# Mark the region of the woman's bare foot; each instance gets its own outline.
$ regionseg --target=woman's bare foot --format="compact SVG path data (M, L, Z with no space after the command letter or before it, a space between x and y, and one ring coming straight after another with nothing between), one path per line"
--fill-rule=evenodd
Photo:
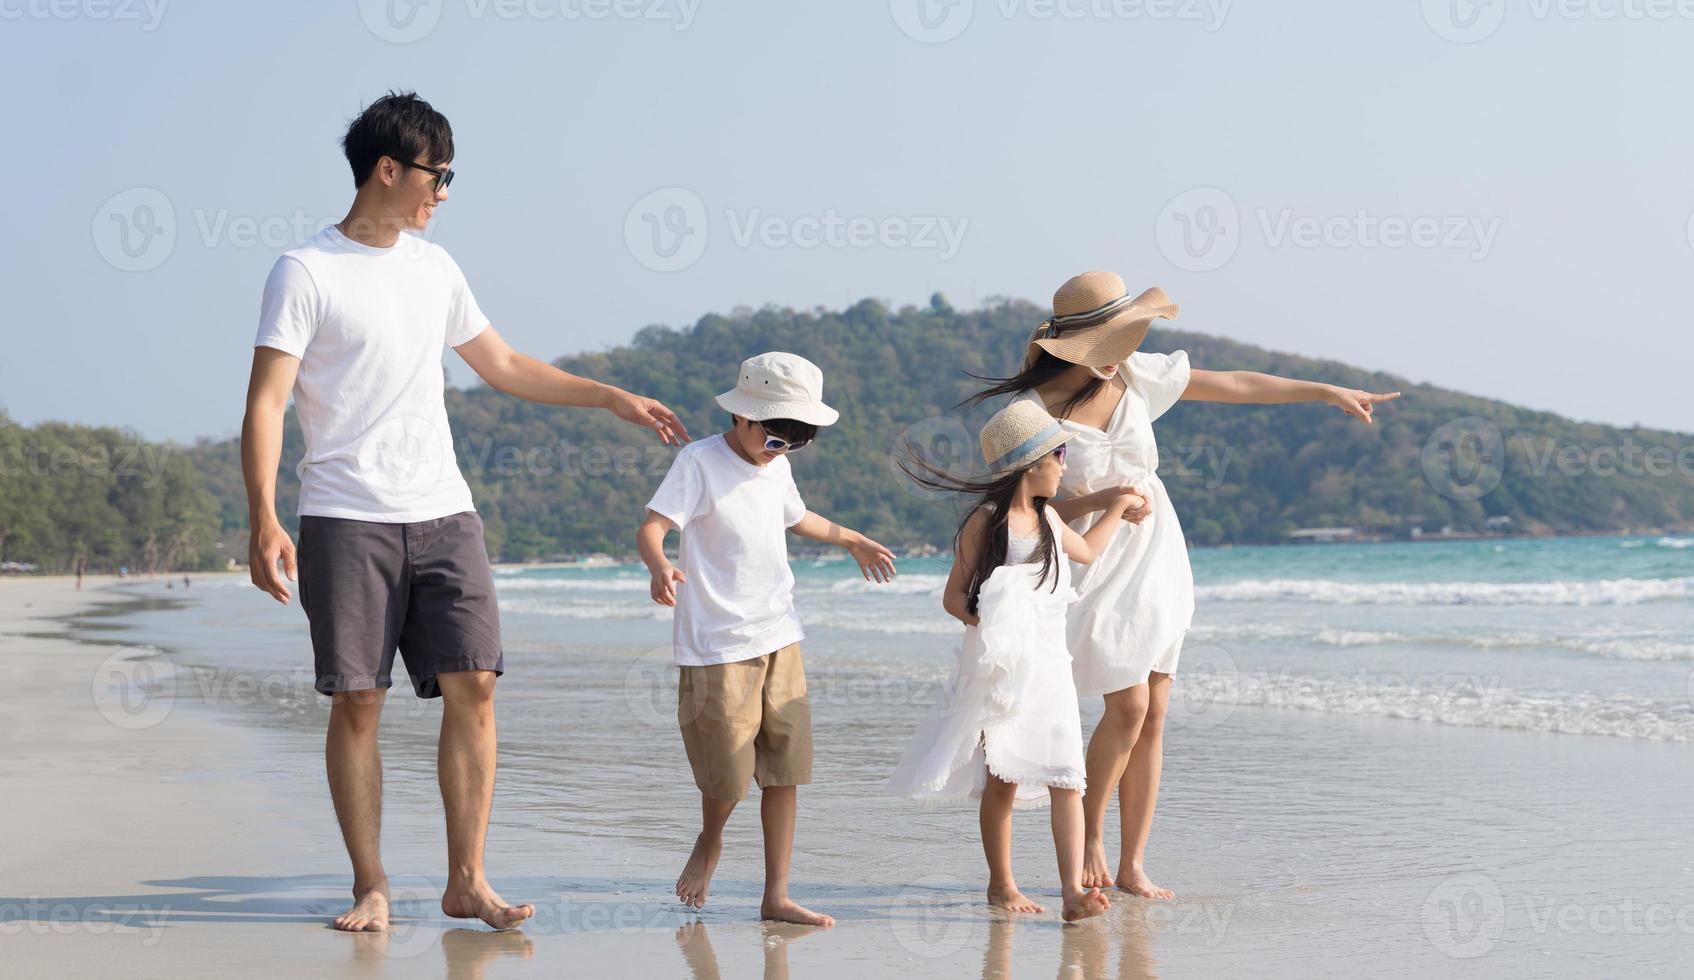
M761 903L760 911L762 920L817 926L834 926L835 920L830 916L812 912L786 897L774 898L767 896Z
M1144 898L1159 900L1170 900L1175 897L1174 892L1156 885L1146 875L1143 869L1138 865L1132 865L1126 870L1120 867L1117 888Z
M441 899L441 909L446 916L457 918L476 918L495 929L515 928L534 914L534 906L528 905L510 906L497 895L485 880L478 879L461 883L450 881Z
M1081 881L1084 888L1108 888L1114 885L1113 875L1108 871L1108 863L1103 839L1091 839L1085 842L1084 853L1084 863Z
M722 835L710 836L703 832L698 838L691 854L675 885L675 893L686 906L697 909L703 907L706 901L710 882L721 854L722 846Z
M347 911L333 920L333 927L339 931L362 932L379 932L387 930L389 923L389 904L388 883L385 879L363 890L354 888L354 905Z
M1079 894L1064 899L1062 918L1067 922L1074 922L1104 914L1110 907L1109 899L1096 888L1089 888Z
M1004 886L990 886L987 893L988 902L991 906L1015 913L1043 913L1045 909L1024 895L1015 884Z

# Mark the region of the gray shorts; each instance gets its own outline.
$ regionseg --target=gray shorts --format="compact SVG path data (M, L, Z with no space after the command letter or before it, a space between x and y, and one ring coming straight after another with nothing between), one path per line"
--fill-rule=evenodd
M315 661L316 689L325 694L390 687L393 661L398 648L418 698L440 697L437 674L474 670L504 671L496 597L480 517L471 511L442 518L414 523L383 523L316 516L301 517L298 551L299 594L309 621Z

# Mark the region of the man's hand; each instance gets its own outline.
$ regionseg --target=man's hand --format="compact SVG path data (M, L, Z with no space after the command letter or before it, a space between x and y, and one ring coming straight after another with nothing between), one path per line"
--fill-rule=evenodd
M282 527L274 518L250 533L249 554L250 576L252 583L285 605L291 600L291 593L277 567L278 559L282 561L287 581L297 581L296 547Z
M639 396L621 389L613 389L609 396L607 407L613 414L624 421L657 431L666 444L679 446L690 439L685 428L675 413L655 399Z

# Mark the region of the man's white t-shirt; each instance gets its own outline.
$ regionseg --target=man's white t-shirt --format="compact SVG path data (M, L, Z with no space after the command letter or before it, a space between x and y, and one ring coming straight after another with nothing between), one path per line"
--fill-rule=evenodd
M677 584L673 624L675 663L680 666L707 666L759 658L805 637L793 603L794 578L787 559L786 531L807 513L784 454L762 467L745 461L720 434L691 443L681 449L646 508L671 520L681 531L679 566L687 581Z
M443 348L468 343L490 323L474 300L462 271L442 247L404 232L393 246L380 249L351 240L332 226L278 259L265 285L255 346L272 347L301 359L293 394L306 449L299 466L299 514L392 523L430 520L474 509L470 491L457 465L444 400Z

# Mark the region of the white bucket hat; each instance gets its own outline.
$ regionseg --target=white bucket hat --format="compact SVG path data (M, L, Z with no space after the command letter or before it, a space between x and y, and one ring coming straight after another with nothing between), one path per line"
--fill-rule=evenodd
M980 435L982 454L990 472L997 475L1028 466L1069 441L1075 434L1065 430L1043 407L1028 400L1018 399L994 414L985 425Z
M786 418L821 426L830 425L837 421L839 413L822 402L822 372L815 364L795 354L783 352L769 352L743 360L735 389L716 395L718 405L734 414L752 421Z

